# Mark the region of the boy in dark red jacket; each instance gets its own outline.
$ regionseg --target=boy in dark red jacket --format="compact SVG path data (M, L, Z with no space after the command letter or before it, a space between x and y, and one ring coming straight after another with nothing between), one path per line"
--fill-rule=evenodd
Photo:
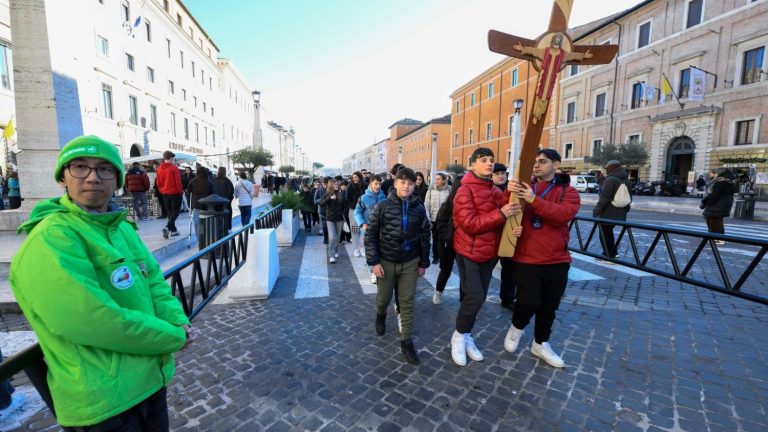
M578 192L570 186L570 179L568 175L556 173L560 166L561 157L554 149L542 149L537 154L534 166L534 180L531 185L515 182L511 188L513 194L526 201L522 223L513 233L519 237L513 258L514 264L513 279L517 289L517 300L515 304L511 325L505 339L504 347L507 352L515 352L524 329L535 314L534 341L531 348L532 353L555 367L564 367L564 361L551 348L548 342L555 316L566 287L571 259L568 249L569 233L568 225L580 208L580 200Z
M125 182L126 188L131 194L133 199L133 207L136 219L137 220L149 220L147 198L147 192L150 187L150 182L147 173L141 169L139 163L135 162L127 173Z

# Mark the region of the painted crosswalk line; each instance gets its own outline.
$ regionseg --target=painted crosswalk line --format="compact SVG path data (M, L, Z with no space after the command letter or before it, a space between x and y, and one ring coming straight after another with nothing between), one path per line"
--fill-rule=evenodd
M568 280L576 282L581 281L602 280L606 278L603 277L575 267L572 264L569 269ZM501 271L500 264L497 264L493 270L492 277L498 280L501 278L500 271Z
M571 255L574 259L620 272L633 276L638 277L651 277L655 275L645 272L628 267L618 264L605 264L601 262L598 262L595 258L577 253L572 253Z
M370 273L367 267L365 257L354 257L354 250L352 244L346 244L345 247L347 254L354 270L363 293L367 295L376 294L377 290L377 286L370 283Z
M306 238L295 296L296 299L324 297L329 296L328 266L327 247L323 242L323 238L318 236L311 236Z

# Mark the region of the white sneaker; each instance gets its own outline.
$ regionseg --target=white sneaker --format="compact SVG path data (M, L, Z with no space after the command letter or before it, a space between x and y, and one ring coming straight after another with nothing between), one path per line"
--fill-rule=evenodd
M451 340L451 354L453 362L457 365L462 367L466 366L467 362L466 343L464 335L457 332L459 331L454 331Z
M556 354L552 349L548 342L543 342L542 344L538 344L534 341L531 347L531 353L540 358L550 365L557 368L563 368L565 364L561 357Z
M360 248L359 252L359 256L364 258L366 257L365 250L364 248Z
M524 330L517 329L514 325L511 324L504 341L504 348L507 352L511 353L515 352L519 344L520 339L524 333Z
M371 284L376 285L377 283L377 276L375 274L371 273L370 282Z
M713 242L717 245L722 246L726 245L726 242L722 240L715 240L715 242Z
M336 261L335 257L331 256L333 257L330 257L329 262L332 263L336 263Z
M399 332L402 334L402 325L401 316L398 312L397 316L397 320Z
M334 256L334 258L339 258L339 254L337 253L335 253Z
M466 333L468 334L464 334L465 342L465 346L466 354L471 360L479 362L485 360L483 355L476 346L470 333Z
M360 254L359 250L355 249L353 254L355 258L356 257L359 257L360 255Z
M433 304L437 305L441 304L441 302L442 292L435 290L433 294L433 296L432 300Z

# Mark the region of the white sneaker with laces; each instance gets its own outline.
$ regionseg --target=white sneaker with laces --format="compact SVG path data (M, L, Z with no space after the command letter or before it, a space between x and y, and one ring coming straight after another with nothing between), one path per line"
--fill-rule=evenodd
M435 290L433 294L433 296L432 300L433 304L437 305L441 304L441 302L442 292Z
M402 334L402 325L401 316L398 312L397 316L397 320L399 332Z
M514 325L511 324L504 341L504 348L507 352L511 353L515 352L519 344L520 339L524 333L524 330L517 329Z
M468 334L464 334L465 342L465 346L466 354L471 360L479 362L485 360L483 355L476 346L470 333L466 333Z
M451 340L451 354L453 362L457 365L462 367L466 366L467 362L466 343L464 335L457 332L459 331L454 331Z
M359 257L360 255L359 250L355 249L353 254L355 258L356 257Z
M531 347L531 353L540 358L550 365L557 368L563 368L565 364L561 357L556 354L552 349L548 342L544 342L541 344L539 344L534 341Z
M335 263L336 261L335 257L331 256L333 257L330 257L329 262L331 263Z
M371 273L370 282L371 284L376 285L377 283L377 278L375 274Z

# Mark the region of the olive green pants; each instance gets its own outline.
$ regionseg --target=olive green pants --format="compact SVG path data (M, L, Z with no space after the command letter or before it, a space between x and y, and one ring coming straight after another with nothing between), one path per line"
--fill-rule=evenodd
M378 278L377 285L377 314L381 316L386 316L387 309L392 299L395 285L397 284L398 290L398 297L402 327L401 338L403 340L411 338L414 318L414 300L418 275L418 265L419 259L416 258L412 260L404 263L396 263L382 259L380 262L384 271L384 278Z

